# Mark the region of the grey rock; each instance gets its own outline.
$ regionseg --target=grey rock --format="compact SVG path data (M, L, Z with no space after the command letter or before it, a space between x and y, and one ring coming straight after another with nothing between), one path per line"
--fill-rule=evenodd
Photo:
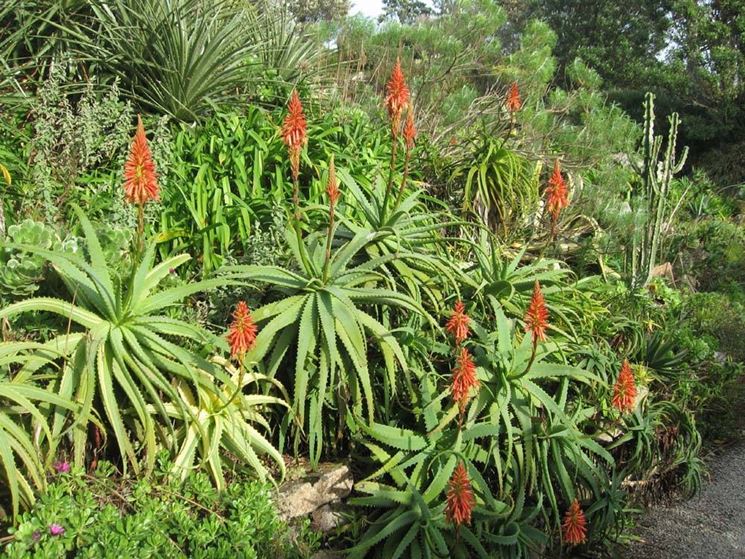
M328 504L322 506L313 512L311 516L313 529L326 533L346 523L347 517L344 512L348 510L344 505L338 503Z
M320 464L317 472L310 472L301 479L290 482L281 487L277 496L276 502L280 517L286 520L307 516L325 505L340 502L350 494L353 486L353 479L347 464ZM323 521L327 523L331 522L330 518L324 517Z

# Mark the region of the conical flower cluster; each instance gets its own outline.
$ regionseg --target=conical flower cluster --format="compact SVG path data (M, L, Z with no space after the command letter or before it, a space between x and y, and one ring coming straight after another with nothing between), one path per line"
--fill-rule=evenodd
M508 92L506 97L505 104L507 109L510 113L514 113L520 110L522 106L522 102L519 91L517 82L513 82Z
M141 206L151 200L157 200L159 196L159 190L155 166L148 143L141 117L138 115L136 131L131 144L129 156L125 164L124 175L124 184L125 196L128 202Z
M562 210L568 207L568 189L561 172L560 164L557 159L554 164L553 172L548 182L548 186L546 190L546 206L548 211L552 218L553 222L557 221Z
M622 413L631 412L634 408L637 392L634 374L629 364L628 360L624 360L616 382L613 388L612 405Z
M460 300L455 303L454 310L445 327L448 332L454 337L456 344L460 344L468 338L469 334L469 329L470 319L465 312L465 307L462 301Z
M406 145L407 150L411 150L414 146L416 135L416 130L414 122L413 114L413 110L410 108L407 114L407 118L403 130L403 135Z
M462 414L471 395L471 389L479 387L479 383L476 372L476 367L469 351L466 347L461 347L456 360L456 365L452 374L452 381L451 390L454 401L457 402Z
M466 467L463 462L459 462L452 475L448 485L446 510L445 511L447 521L456 526L456 528L464 524L469 525L471 522L472 511L475 504L475 499Z
M329 167L328 180L327 185L326 192L329 198L330 206L333 209L336 205L340 196L340 191L338 187L338 183L336 175L334 160L333 155L329 163Z
M394 137L397 137L403 112L408 105L410 98L410 94L400 63L400 59L397 59L390 78L386 86L386 90L385 105L391 120L391 124Z
M564 520L562 524L562 533L564 541L570 545L579 545L586 542L587 533L586 518L577 499L574 499L565 514Z
M258 330L247 304L241 300L237 305L232 315L233 321L230 325L228 330L227 339L231 352L233 358L241 359L246 353L252 349L255 343Z
M287 147L290 158L291 169L293 180L297 181L299 175L300 157L303 147L307 141L307 125L301 101L296 90L293 90L288 106L288 113L285 118L282 127L281 133L282 139Z
M549 315L541 289L539 282L536 279L532 297L524 318L526 332L530 333L532 337L532 341L534 346L540 341L546 341L546 330L548 326L548 317Z

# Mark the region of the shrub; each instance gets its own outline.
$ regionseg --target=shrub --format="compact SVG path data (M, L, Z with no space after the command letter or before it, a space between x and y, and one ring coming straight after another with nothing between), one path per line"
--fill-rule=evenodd
M162 446L178 452L177 468L190 469L197 450L219 487L223 485L221 445L230 450L236 462L250 465L263 480L268 471L255 453L268 454L283 474L284 466L281 456L251 424L257 422L268 428L268 424L257 411L257 405L280 402L275 398L245 396L242 391L245 385L260 381L259 377L230 374L225 366L205 358L206 349L227 349L225 341L199 326L166 316L170 307L192 295L215 287L235 284L230 280L221 278L158 289L171 272L189 259L188 255L175 256L154 266L155 249L152 243L134 267L121 277L110 269L95 230L81 209L75 208L86 237L87 259L26 245L12 246L50 260L69 291L69 301L48 297L25 299L0 310L0 318L31 311L45 311L67 319L66 330L48 342L41 354L22 363L22 374L33 374L44 364L38 360L50 353L64 358L51 386L65 399L73 399L81 405L69 418L59 410L53 412L54 422L48 442L53 455L66 434L70 431L75 464L81 467L85 463L91 428L113 433L125 473L129 465L140 472L140 452L144 454L145 472L152 470L157 449ZM170 418L183 422L183 428L176 430ZM196 342L198 351L188 349L185 342Z
M236 479L222 492L215 491L205 474L193 473L182 483L166 476L171 467L167 460L162 460L156 475L150 480L114 477L112 465L102 461L92 476L85 475L81 469L75 468L69 473L58 474L32 510L23 514L17 527L10 529L10 537L0 554L8 558L73 556L83 558L113 557L226 559L236 557L251 559L266 558L305 559L318 548L319 538L304 524L292 531L278 517L272 501L270 488L259 482ZM49 530L55 524L65 531L54 536Z

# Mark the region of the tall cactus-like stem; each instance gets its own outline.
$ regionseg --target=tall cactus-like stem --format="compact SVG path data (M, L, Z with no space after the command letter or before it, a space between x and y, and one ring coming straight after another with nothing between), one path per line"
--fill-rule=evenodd
M645 210L646 218L642 231L634 237L630 253L627 259L631 265L631 283L635 286L645 286L650 280L659 255L662 231L667 209L667 199L673 177L682 170L687 156L688 148L683 148L679 160L676 156L677 137L680 120L678 113L673 113L669 118L669 127L664 154L660 159L663 143L663 137L654 135L655 118L653 93L647 93L644 105L644 133L642 144L643 165L639 172L641 181L640 188L632 192L632 198L636 199L636 208Z

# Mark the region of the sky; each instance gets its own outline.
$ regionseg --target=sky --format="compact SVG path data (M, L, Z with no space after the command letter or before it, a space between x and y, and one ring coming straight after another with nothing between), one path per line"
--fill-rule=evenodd
M353 0L351 9L349 13L353 15L360 13L368 17L376 18L382 13L383 9L382 4L383 6L382 0Z

